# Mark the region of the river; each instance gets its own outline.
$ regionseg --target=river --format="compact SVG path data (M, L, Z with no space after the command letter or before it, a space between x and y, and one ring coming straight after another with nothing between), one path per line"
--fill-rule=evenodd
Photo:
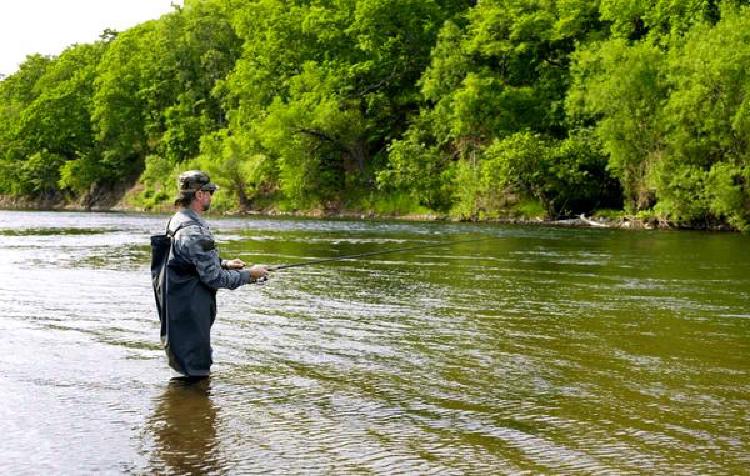
M148 235L164 230L165 216L107 213L0 211L0 402L3 437L0 466L5 474L481 474L747 474L750 466L750 236L734 234L453 224L241 218L209 218L223 256L272 265L388 249L443 243L447 246L302 267L274 273L268 283L218 293L219 313L213 329L214 365L211 379L195 385L174 380L159 345L159 329L149 277Z

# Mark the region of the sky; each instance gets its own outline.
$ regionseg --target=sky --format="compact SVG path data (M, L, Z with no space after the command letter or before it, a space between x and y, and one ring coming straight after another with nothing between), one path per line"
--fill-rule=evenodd
M183 4L181 1L169 0L0 0L0 74L7 75L15 72L28 54L39 53L46 55L57 55L68 46L77 43L90 43L97 40L104 29L109 28L121 31L147 20L154 19L172 10L171 3Z

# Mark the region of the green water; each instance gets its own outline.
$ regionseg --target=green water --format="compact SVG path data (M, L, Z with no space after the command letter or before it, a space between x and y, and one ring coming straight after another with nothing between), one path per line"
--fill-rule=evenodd
M166 217L108 214L0 212L0 306L3 310L0 370L5 382L0 395L7 403L0 411L13 447L0 453L0 465L13 473L43 472L367 474L748 474L750 455L750 237L743 235L442 224L249 219L211 219L223 255L271 265L445 242L447 246L297 268L275 273L266 285L219 292L219 315L213 330L215 371L210 381L193 386L172 380L158 342L158 328L148 281L148 235L162 228Z

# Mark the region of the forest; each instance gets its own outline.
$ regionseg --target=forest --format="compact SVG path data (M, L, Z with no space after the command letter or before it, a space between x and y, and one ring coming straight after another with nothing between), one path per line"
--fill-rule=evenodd
M160 210L173 204L176 174L189 169L204 169L221 188L213 199L219 211L352 211L377 215L432 214L466 221L541 216L552 219L579 215L626 215L679 227L750 229L750 0L187 0L166 15L124 31L104 30L97 42L71 45L56 57L29 55L18 71L0 80L0 196L40 203L95 205L116 190L127 190L121 200L133 209Z

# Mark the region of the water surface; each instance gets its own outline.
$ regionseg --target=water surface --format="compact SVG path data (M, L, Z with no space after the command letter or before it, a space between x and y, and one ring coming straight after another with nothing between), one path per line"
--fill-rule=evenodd
M126 214L29 212L0 212L0 376L0 420L5 424L0 466L8 474L72 473L351 474L749 474L750 444L750 237L742 235L448 224L210 218L223 255L273 265L386 249L444 243L448 246L291 269L274 274L269 284L219 292L219 314L213 330L214 365L212 378L196 385L174 380L158 343L159 330L148 273L148 236L163 229L167 217Z

